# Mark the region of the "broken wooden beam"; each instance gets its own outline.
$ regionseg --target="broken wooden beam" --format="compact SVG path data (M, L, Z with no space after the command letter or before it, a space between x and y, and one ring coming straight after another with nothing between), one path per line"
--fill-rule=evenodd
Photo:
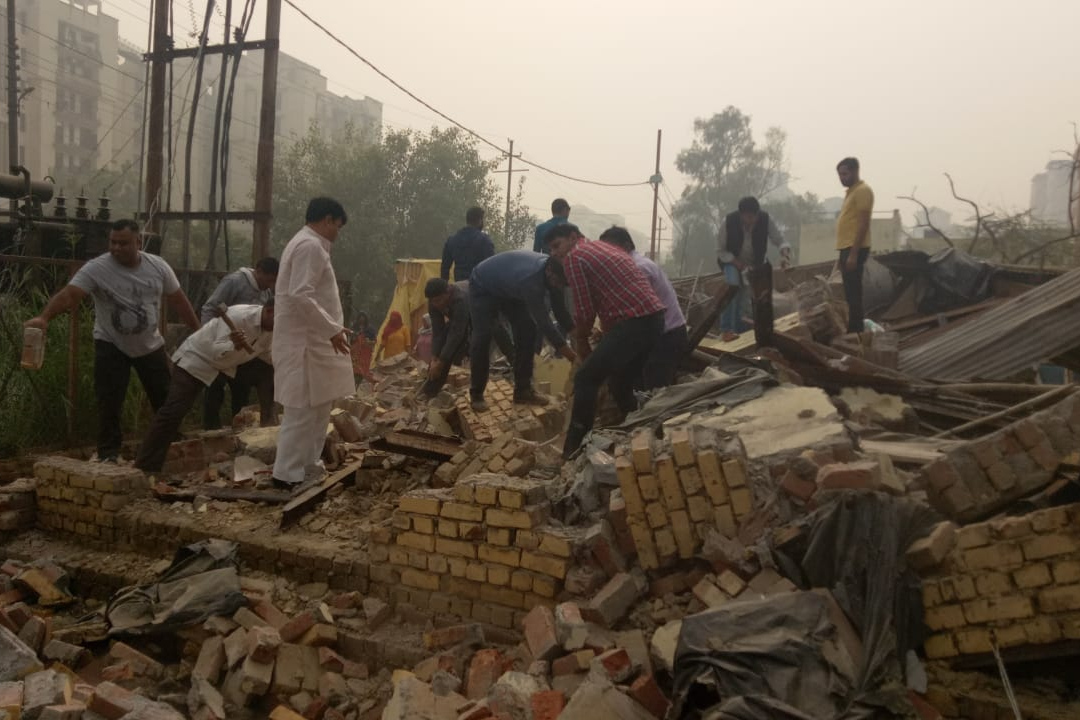
M154 494L158 499L169 502L184 501L190 501L200 496L215 500L260 502L270 504L283 504L288 502L291 496L288 491L278 490L261 490L249 488L227 487L212 485L202 485L191 487L177 488L159 483L152 488Z
M301 492L288 502L282 510L282 515L280 527L284 528L296 522L320 501L331 488L348 480L354 480L364 461L362 456L324 478L319 484Z

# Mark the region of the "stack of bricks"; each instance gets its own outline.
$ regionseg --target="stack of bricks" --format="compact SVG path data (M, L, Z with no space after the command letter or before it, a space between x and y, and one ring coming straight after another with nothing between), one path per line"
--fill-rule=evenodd
M575 542L575 534L546 524L550 507L542 482L494 474L479 474L459 480L452 489L412 491L400 497L391 526L374 530L369 547L371 582L391 587L391 598L397 603L406 603L441 614L449 614L510 628L518 626L526 611L537 605L553 605L569 569Z
M93 463L62 457L47 457L34 464L34 473L37 479L37 521L41 528L72 536L93 546L105 548L124 539L117 525L116 513L137 497L147 494L148 482L143 473L134 468L104 463Z
M508 430L519 437L538 442L542 442L558 434L562 428L564 417L559 405L553 404L546 406L513 405L513 385L509 380L501 379L489 383L485 395L489 409L481 413L472 410L468 393L460 393L456 399L455 407L462 434L465 438L488 443Z
M17 532L34 527L36 513L35 490L33 481L23 478L0 486L0 533L9 532Z
M627 522L642 569L650 570L670 566L679 560L693 557L713 528L727 537L734 537L739 523L752 510L752 496L748 481L745 449L737 438L721 439L714 431L680 426L671 429L662 444L646 430L639 430L632 436L629 448L616 458L616 472L626 512Z
M2 486L32 473L34 458L28 455L23 455L17 457L0 460L0 486Z
M1080 395L1074 394L1061 402L993 433L950 450L944 456L924 468L923 472L930 501L935 508L953 520L967 522L983 518L1005 507L1012 502L1048 484L1064 458L1080 448Z
M454 485L458 478L467 478L476 474L486 472L521 477L527 475L535 463L535 447L532 442L516 438L512 433L504 433L496 437L490 445L467 440L459 453L438 467L434 475L432 484L436 487L449 487Z
M933 659L992 653L992 642L1002 649L1018 646L1037 646L1080 639L1080 504L1040 510L1029 514L965 526L956 532L952 550L935 554L933 563L922 563L924 619L932 634L925 643L926 655ZM935 543L943 550L950 546L935 542L934 534L921 544L929 552Z

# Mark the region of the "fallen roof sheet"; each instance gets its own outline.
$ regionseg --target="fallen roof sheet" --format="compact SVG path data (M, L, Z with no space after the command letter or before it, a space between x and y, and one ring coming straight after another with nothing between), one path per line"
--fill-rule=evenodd
M1066 353L1080 345L1080 325L1077 321L1077 311L1080 304L1080 270L1073 270L985 312L980 316L919 346L901 351L898 365L904 373L924 378L947 379L1004 379L1036 363Z

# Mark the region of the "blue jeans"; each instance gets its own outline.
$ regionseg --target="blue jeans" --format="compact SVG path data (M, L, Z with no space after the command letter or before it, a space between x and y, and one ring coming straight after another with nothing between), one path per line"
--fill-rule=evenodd
M738 287L739 291L721 313L720 322L720 332L728 332L741 333L750 329L743 319L750 304L749 289L742 279L740 270L733 264L725 262L723 269L725 282L730 285Z

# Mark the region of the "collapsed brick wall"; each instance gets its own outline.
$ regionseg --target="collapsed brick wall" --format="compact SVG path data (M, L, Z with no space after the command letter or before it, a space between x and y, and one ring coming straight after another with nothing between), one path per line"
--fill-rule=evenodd
M926 655L932 659L991 653L994 641L1000 649L1023 645L1044 645L1064 640L1080 640L1080 504L1039 510L1030 514L965 526L956 532L955 546L939 563L923 571L923 599L926 624L933 633L925 643Z
M532 442L519 439L510 433L502 433L490 444L482 444L475 441L466 441L459 452L447 462L440 465L433 476L432 485L436 487L452 487L459 477L467 477L484 472L510 475L516 477L527 475L535 463L535 448Z
M573 554L574 537L567 531L547 524L550 507L541 481L492 474L482 474L460 479L452 489L414 491L401 496L390 527L373 531L370 553L372 582L390 586L394 601L509 628L519 627L526 611L538 605L552 606L563 585Z
M0 533L21 531L33 527L36 517L36 508L34 484L30 479L20 479L0 487Z
M3 486L14 481L31 475L34 467L35 457L28 455L18 457L0 460L0 486Z
M1075 394L1061 402L991 434L952 449L939 459L924 468L923 472L931 505L950 518L962 522L977 520L1004 508L1012 502L1046 485L1064 458L1080 448L1080 396Z
M48 457L35 464L34 473L37 480L37 521L40 528L71 536L87 542L96 549L106 549L113 544L124 539L124 534L117 526L117 512L138 497L147 495L149 486L148 481L141 471L128 467L104 463L93 463L62 457Z
M543 406L513 405L513 384L508 380L500 379L489 383L485 396L490 410L481 414L471 410L469 396L462 394L455 400L455 407L462 434L466 439L490 442L507 431L525 439L540 442L555 436L561 431L564 420L564 414L557 405Z
M627 523L642 569L649 570L670 566L680 559L692 558L714 527L729 538L735 536L738 522L752 510L752 494L748 483L745 451L737 438L722 439L714 432L677 426L669 430L663 442L657 441L648 430L639 430L632 436L628 455L624 453L616 458L616 472L626 511Z

